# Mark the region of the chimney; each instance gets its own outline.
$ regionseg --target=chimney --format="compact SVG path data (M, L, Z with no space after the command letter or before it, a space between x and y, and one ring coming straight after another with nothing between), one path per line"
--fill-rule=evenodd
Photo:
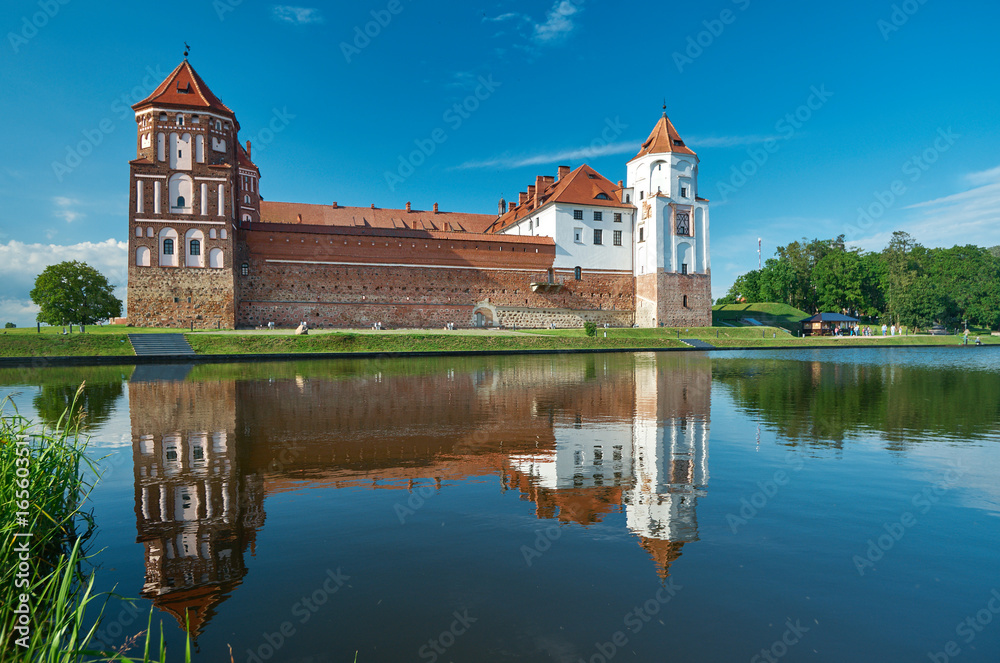
M338 208L338 204L337 201L334 201L332 204L332 208L336 209Z
M514 201L509 201L508 204L508 211L513 211L516 207L516 205Z
M558 166L558 171L557 181L561 180L569 174L571 170L569 166Z
M297 223L300 224L302 223L302 216L301 214L297 214Z
M545 187L545 177L540 175L536 177L535 189L538 195L542 195L541 194Z
M408 200L405 205L405 210L408 212L412 211L411 210L411 204Z
M419 219L415 219L413 222L413 229L420 229L420 221Z
M251 141L248 139L246 142L246 151L249 159L251 156Z
M536 188L535 185L529 185L527 188L527 201L532 201L534 200Z
M623 188L623 180L619 180L617 184L618 188L621 189Z
M437 214L439 210L437 201L433 205L433 213Z
M372 202L371 207L372 210L376 209L374 202L373 204Z
M519 192L519 197L517 205L520 206L524 204L527 200L528 198L528 194L524 192Z

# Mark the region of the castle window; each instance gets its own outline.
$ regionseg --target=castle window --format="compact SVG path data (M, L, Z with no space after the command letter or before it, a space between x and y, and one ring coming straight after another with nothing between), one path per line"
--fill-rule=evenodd
M615 246L622 246L622 230L615 230L613 234L613 242Z
M228 231L224 228L220 230L220 238L224 240L226 240L228 236L227 232Z
M683 301L682 305L684 308L688 308L688 296L686 295L683 296Z
M169 238L163 240L163 255L170 256L174 254L174 240Z
M594 229L594 239L593 243L596 245L601 245L603 242L603 231L600 229Z
M191 118L192 124L196 124L200 123L200 116L196 114L193 114Z
M622 214L620 213L614 213L614 222L618 223L622 222Z
M224 267L224 255L222 249L214 248L209 251L209 268L220 269Z
M216 119L215 126L216 130L217 130L221 131L222 127L221 121L217 120Z
M190 241L190 245L189 254L192 256L201 256L201 242L196 239Z
M184 125L184 116L180 114L179 113L176 117L176 123L179 127Z
M251 204L251 199L249 195L245 195L244 198L244 203L247 204Z
M680 188L680 195L683 199L688 197L688 191L687 187L683 186L681 187Z
M167 122L168 120L167 114L165 112L161 112L159 115L158 120L160 122Z
M600 211L595 211L593 214L593 220L597 221L601 221L603 218L603 213Z
M644 239L644 226L639 226L638 231L639 235L638 236L638 241L643 243Z
M640 191L640 199L641 201L644 197L644 192L642 191Z
M577 280L581 280L582 278L582 271L581 267L578 266L574 268L574 279Z
M583 210L574 210L573 213L573 219L576 220L583 220Z
M178 196L176 202L176 207L179 208L184 208L185 206L185 198L182 196Z
M145 267L150 266L150 251L148 247L143 246L136 248L136 255L135 262L136 266Z
M574 241L578 243L582 243L582 228L575 228L574 231Z
M685 274L684 275L688 274L688 265L685 263L681 265L681 274Z
M630 194L626 194L626 198L625 202L628 203L630 203Z
M204 257L202 254L202 248L204 240L204 235L202 231L197 229L189 229L185 235L185 241L188 249L185 261L185 266L189 267L204 268Z
M248 276L249 272L249 266L247 262L243 262L241 265L240 270L241 276Z
M135 236L138 237L142 237L143 233L142 228L140 227L136 227L135 232Z
M217 238L217 234L216 230L213 228L209 230L209 238L211 239L215 239Z

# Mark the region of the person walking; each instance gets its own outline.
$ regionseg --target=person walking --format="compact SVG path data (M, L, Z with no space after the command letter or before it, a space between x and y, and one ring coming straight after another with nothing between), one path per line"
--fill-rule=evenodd
M881 329L883 337L885 337L887 334L887 326L884 322L881 328Z

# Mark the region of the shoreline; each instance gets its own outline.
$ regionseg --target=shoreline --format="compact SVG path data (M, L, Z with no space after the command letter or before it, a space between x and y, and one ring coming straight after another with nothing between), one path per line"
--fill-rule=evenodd
M823 350L893 348L937 348L976 349L976 345L946 344L851 344L717 346L705 348L688 346L678 347L640 347L463 350L389 351L251 353L140 356L132 355L87 355L0 357L0 368L39 368L63 366L152 365L161 364L258 363L272 361L357 359L384 359L391 358L497 356L624 353L631 352L711 352L757 350ZM1000 347L1000 344L984 344L977 349Z

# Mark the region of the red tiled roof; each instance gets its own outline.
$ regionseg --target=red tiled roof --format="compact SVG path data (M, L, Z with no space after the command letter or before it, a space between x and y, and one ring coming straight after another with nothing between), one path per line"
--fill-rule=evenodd
M487 232L498 232L550 203L556 202L582 205L616 207L632 206L621 201L621 189L588 165L584 164L559 180L551 182L541 191L536 191L538 204L530 197L526 202L496 219ZM608 199L598 198L603 193Z
M494 215L438 211L389 209L365 207L352 207L268 201L261 201L261 219L263 223L296 224L319 226L330 226L364 228L405 229L482 233L496 219Z
M216 97L186 59L181 62L149 96L132 106L133 110L138 110L149 105L155 104L163 106L185 108L200 108L213 111L231 118L239 129L238 123L232 110Z
M643 144L639 152L632 160L648 154L663 153L671 153L686 154L696 156L695 152L686 146L674 126L664 112L647 139Z

